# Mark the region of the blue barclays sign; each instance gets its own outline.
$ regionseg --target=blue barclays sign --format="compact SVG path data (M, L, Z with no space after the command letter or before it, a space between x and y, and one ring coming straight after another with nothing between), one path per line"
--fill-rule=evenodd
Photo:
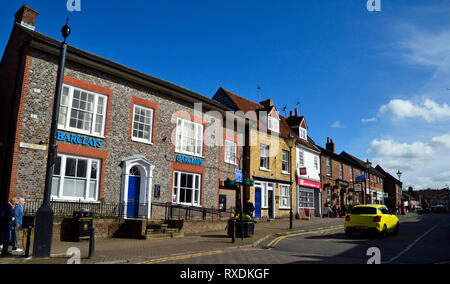
M194 158L182 155L177 155L177 162L191 165L198 166L204 166L204 162L203 159L198 158Z
M73 134L69 134L61 132L57 132L57 141L70 143L73 144L87 146L99 148L102 148L103 144L103 140L101 139L89 138L85 136Z

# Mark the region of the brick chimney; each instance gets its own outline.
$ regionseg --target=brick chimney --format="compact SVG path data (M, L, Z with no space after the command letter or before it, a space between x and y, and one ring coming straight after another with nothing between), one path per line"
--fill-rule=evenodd
M327 138L326 150L327 150L333 153L335 152L335 145L332 138L330 141L330 138Z
M15 15L15 22L29 29L34 31L35 30L37 17L39 14L37 11L26 5L24 5L19 9Z
M262 102L259 103L265 107L265 108L269 108L273 106L274 106L274 104L273 100L269 99L267 100L266 100Z

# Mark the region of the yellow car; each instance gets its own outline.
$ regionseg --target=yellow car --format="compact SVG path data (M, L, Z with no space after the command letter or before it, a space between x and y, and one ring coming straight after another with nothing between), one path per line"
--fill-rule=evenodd
M360 205L354 207L349 215L346 216L345 224L344 228L347 236L351 236L355 232L370 232L378 234L383 237L387 236L388 233L398 233L400 227L400 223L398 217L390 213L388 209L385 205Z

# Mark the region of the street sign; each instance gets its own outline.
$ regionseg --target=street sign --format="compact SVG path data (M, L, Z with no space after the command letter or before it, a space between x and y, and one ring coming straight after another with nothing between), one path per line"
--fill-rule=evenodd
M366 175L359 175L361 176L357 176L356 179L357 180L365 180L366 179Z
M357 192L362 192L362 185L360 184L355 184L354 187L354 191Z
M236 177L236 181L240 183L243 183L243 174L241 170L236 169L235 171Z

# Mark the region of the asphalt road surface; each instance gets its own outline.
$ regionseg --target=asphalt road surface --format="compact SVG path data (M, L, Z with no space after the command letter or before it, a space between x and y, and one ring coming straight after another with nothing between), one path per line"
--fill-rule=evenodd
M380 239L375 236L360 234L347 238L342 229L337 229L313 233L308 233L275 240L276 245L270 249L259 248L251 249L244 249L225 252L218 252L201 255L186 256L176 259L165 259L160 262L156 261L153 263L202 264L284 264L288 263L295 264L365 264L369 261L393 264L421 264L450 263L450 214L426 214L401 220L400 232L396 235L390 235L386 238Z

